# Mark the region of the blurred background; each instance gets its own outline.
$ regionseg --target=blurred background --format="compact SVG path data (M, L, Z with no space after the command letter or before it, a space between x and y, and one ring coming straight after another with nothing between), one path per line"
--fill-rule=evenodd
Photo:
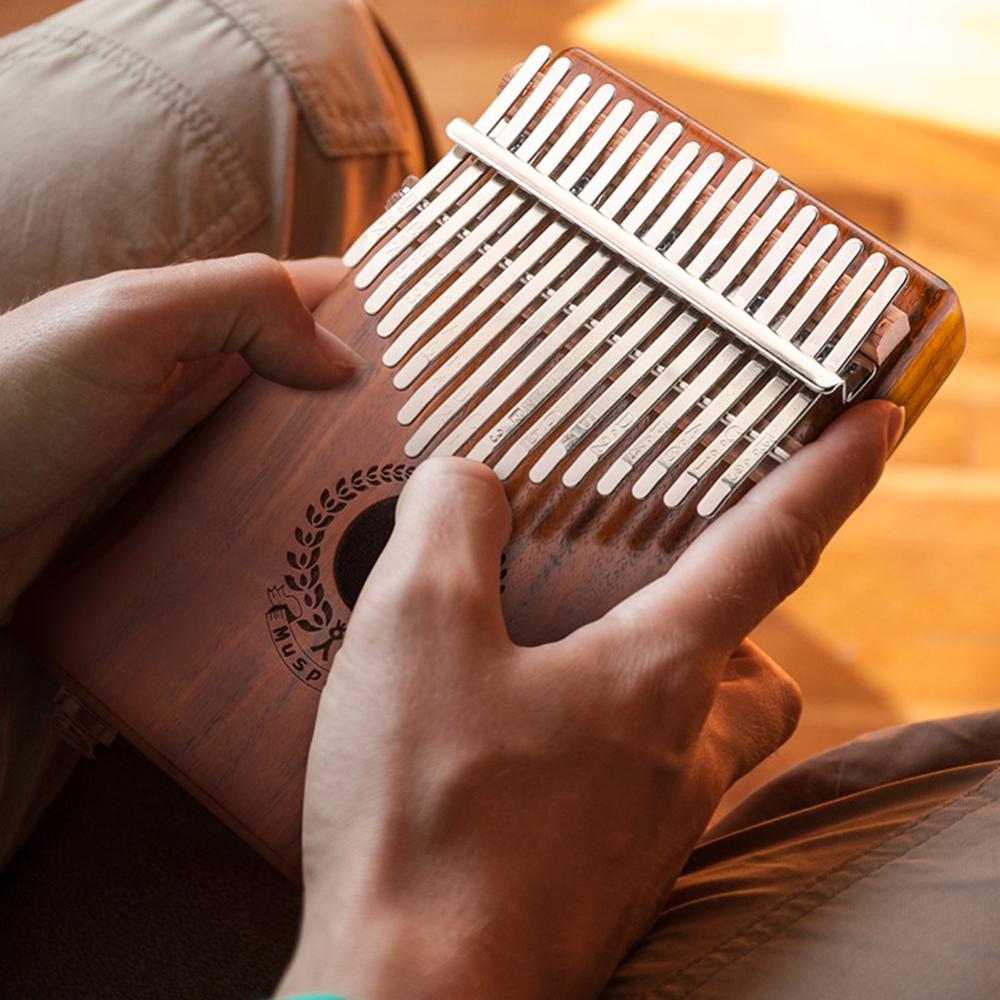
M409 59L439 133L452 116L474 118L485 107L505 71L538 44L586 47L948 280L959 292L969 329L965 358L897 453L877 491L831 545L814 577L760 629L756 640L796 677L807 695L802 727L788 746L733 793L734 797L790 763L874 727L1000 706L1000 586L995 579L1000 555L1000 2L906 0L691 0L373 0L372 5ZM55 0L5 0L0 7L0 34L66 5Z

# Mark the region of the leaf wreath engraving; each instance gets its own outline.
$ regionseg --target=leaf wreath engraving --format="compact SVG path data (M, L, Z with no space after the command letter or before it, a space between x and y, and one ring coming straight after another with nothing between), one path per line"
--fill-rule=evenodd
M370 466L368 470L357 470L349 477L340 478L333 490L323 489L318 504L311 504L306 508L304 526L295 528L294 535L298 547L285 553L291 572L284 575L285 586L299 597L303 614L292 623L313 635L326 631L328 637L309 648L320 654L324 661L328 659L332 644L343 639L347 624L339 619L334 622L332 606L321 581L319 561L326 532L338 514L359 495L377 486L406 481L415 469L414 465L401 463Z

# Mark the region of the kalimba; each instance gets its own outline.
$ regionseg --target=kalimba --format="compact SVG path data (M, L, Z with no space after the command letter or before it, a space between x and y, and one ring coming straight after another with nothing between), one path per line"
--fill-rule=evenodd
M394 501L416 463L433 454L465 455L491 465L504 482L515 513L515 532L497 574L512 638L524 644L550 640L597 616L664 570L698 530L849 405L876 395L906 405L910 426L962 352L963 326L956 296L943 282L705 128L579 49L558 56L540 47L517 68L476 123L451 122L452 149L420 180L412 179L345 255L353 275L321 309L321 318L378 363L332 393L299 392L251 379L136 490L103 528L66 557L31 591L20 611L21 629L74 695L63 725L79 734L121 731L288 873L297 870L304 765L317 701L364 581L392 527Z

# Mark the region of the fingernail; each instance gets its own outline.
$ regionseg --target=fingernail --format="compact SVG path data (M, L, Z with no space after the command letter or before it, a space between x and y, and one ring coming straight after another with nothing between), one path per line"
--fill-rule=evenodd
M316 321L317 338L321 348L329 360L337 367L359 369L366 367L367 361L332 332Z
M886 444L886 455L891 454L900 440L905 427L906 409L902 406L894 406L888 415L885 426Z

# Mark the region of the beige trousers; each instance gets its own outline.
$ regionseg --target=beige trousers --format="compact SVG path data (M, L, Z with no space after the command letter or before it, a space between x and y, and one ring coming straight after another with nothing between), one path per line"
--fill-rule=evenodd
M366 10L348 0L89 0L34 28L0 41L0 309L66 281L113 270L252 249L297 256L338 251L377 211L405 174L422 171L425 151L419 118L399 67ZM1000 712L880 732L807 762L771 783L732 813L696 849L656 925L618 972L605 994L616 1000L692 997L708 1000L872 1000L1000 997ZM193 985L188 962L156 962L167 934L208 933L190 909L132 914L133 934L104 959L96 942L109 907L120 914L134 902L132 873L117 874L123 855L87 842L96 881L81 889L74 881L79 866L50 851L40 869L54 882L41 910L55 910L70 898L77 918L46 943L30 929L22 902L26 893L44 893L29 855L35 839L0 883L0 974L17 996L239 996L230 977ZM55 684L7 643L0 675L0 836L26 829L69 765L45 724ZM176 839L168 873L192 892L205 837L159 824L155 829ZM105 811L120 853L129 836L130 804L106 803ZM252 896L247 915L289 888L254 875L267 890L248 889L246 865L240 888ZM155 967L138 994L124 985L128 973ZM226 881L217 858L202 871L202 883ZM260 968L259 992L270 989L280 968ZM222 886L216 896L231 918L235 892ZM270 924L294 922L294 903ZM253 962L253 949L229 959Z

